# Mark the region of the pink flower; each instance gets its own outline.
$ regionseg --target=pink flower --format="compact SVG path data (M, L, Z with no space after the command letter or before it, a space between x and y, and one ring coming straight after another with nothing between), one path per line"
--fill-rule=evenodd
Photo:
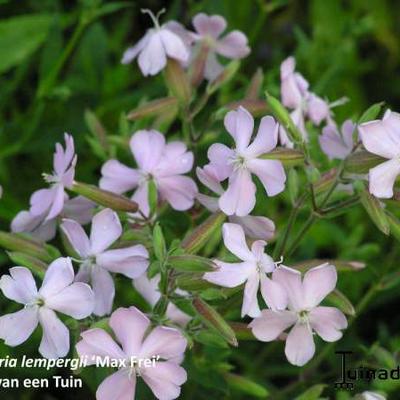
M312 358L315 352L315 346L313 338L313 332L319 335L324 341L331 342L339 340L342 336L341 330L347 328L347 322L345 317L339 309L333 307L319 306L320 302L336 287L337 275L334 265L324 264L307 271L302 282L300 272L290 268L282 266L273 272L273 281L285 288L288 298L288 310L279 311L263 310L260 317L253 320L249 325L255 337L262 341L272 341L278 338L286 329L293 326L286 338L285 353L289 362L298 366L303 366Z
M139 169L134 169L127 167L116 160L109 160L102 167L102 177L100 181L100 187L120 194L136 189L132 199L138 203L142 213L148 216L149 212L148 195L148 184L151 179L155 182L161 200L166 200L174 209L182 211L192 207L197 191L197 186L191 178L182 175L190 171L193 164L193 153L188 151L184 143L177 141L166 143L165 138L160 132L153 130L140 130L133 135L130 141L130 147Z
M135 307L117 309L110 317L109 323L120 345L104 330L97 328L86 331L81 334L82 340L76 344L76 348L79 356L88 359L90 364L95 364L97 359L121 360L125 365L104 380L97 389L96 400L131 400L135 398L137 376L141 377L150 388L157 399L164 400L172 400L178 398L181 391L180 387L187 379L186 371L180 366L188 342L178 330L162 326L158 326L150 331L150 320ZM144 361L157 360L146 368ZM132 362L136 359L136 363Z
M386 400L386 397L376 392L369 391L365 391L360 394L359 394L353 399L358 400Z
M379 198L391 198L393 195L393 188L396 178L400 173L400 114L387 110L382 120L377 120L364 123L359 126L359 131L362 143L367 150L372 153L378 155L388 160L369 170L369 189L370 193Z
M244 296L241 314L243 316L248 315L252 317L256 317L260 315L260 310L257 297L260 286L262 296L268 306L273 309L284 309L287 304L287 296L283 288L277 283L268 278L267 274L275 271L275 264L272 258L264 252L266 242L259 240L255 241L252 245L251 250L247 246L243 229L238 225L226 222L223 226L223 235L224 243L228 250L243 261L239 263L228 263L217 260L215 262L219 269L214 272L208 272L204 275L204 279L215 284L226 287L236 287L246 282L244 290Z
M87 317L93 312L94 300L93 292L87 284L81 283L73 283L74 277L73 267L69 258L59 258L51 263L47 270L41 287L38 292L35 281L29 269L22 267L14 267L9 270L10 275L3 275L0 280L0 288L6 297L25 306L22 310L0 317L0 338L4 340L6 345L16 346L26 341L40 323L43 333L39 349L40 354L47 358L57 358L66 356L70 348L68 328L58 319L55 310L79 320Z
M111 312L115 291L113 279L110 273L120 273L130 278L135 278L141 275L148 267L148 253L144 246L139 245L123 248L119 248L107 250L122 234L122 228L118 217L116 213L109 209L104 209L93 217L91 229L90 239L86 234L82 227L76 221L64 219L61 228L73 248L80 258L81 266L76 278L77 281L87 282L91 281L95 297L95 306L93 311L95 315L102 316Z
M229 218L230 222L238 224L243 228L245 235L246 235L254 239L270 240L274 237L275 231L275 225L272 220L262 216L253 216L249 215L240 217L232 214ZM206 187L218 195L219 197L214 197L199 193L197 196L198 201L211 212L216 212L220 210L219 205L219 198L224 193L224 189L218 179L218 172L210 165L206 165L203 169L198 167L197 167L196 172L199 179Z
M319 135L319 141L322 151L331 159L344 159L350 154L352 150L354 145L353 136L356 126L351 120L347 120L343 123L340 134L335 124L329 124L323 128L321 137Z
M231 149L220 143L213 144L208 151L208 157L210 161L210 165L214 167L221 181L229 177L229 183L228 188L219 200L219 208L227 215L236 215L240 217L248 215L254 208L256 200L256 187L251 178L251 174L255 174L263 184L268 196L273 196L283 191L285 186L286 176L281 162L277 160L268 160L260 157L276 148L278 136L278 125L272 117L268 116L262 118L257 134L252 143L250 142L254 126L254 120L250 113L243 107L239 107L237 111L228 111L224 121L225 127L235 141L235 149Z
M47 182L51 184L51 187L47 189L41 189L33 193L30 199L30 212L32 216L45 216L43 220L47 221L52 219L59 215L63 209L65 198L65 188L70 188L73 183L77 157L74 150L74 142L72 136L65 134L65 140L66 146L64 151L63 147L58 142L56 145L56 151L54 155L53 166L54 170L53 174L44 174L44 177Z
M124 64L130 63L134 58L138 57L138 64L144 76L155 75L161 71L166 65L168 57L179 61L183 63L187 62L190 54L188 49L180 37L165 25L159 26L158 17L162 11L155 16L150 10L142 10L150 15L154 23L154 28L148 30L143 38L134 46L127 49L124 54L121 62Z
M227 25L226 21L222 16L216 15L209 16L203 13L199 13L193 18L192 22L196 32L193 36L194 40L206 44L208 49L207 59L204 74L206 79L212 81L223 71L223 66L218 62L217 55L232 59L240 59L246 57L250 52L248 45L247 37L241 31L235 30L231 32L222 38L220 38L221 34L225 30Z
M300 132L305 140L308 141L308 135L305 126L305 118L308 117L315 125L319 125L324 120L331 122L331 116L330 107L328 103L310 91L309 90L309 84L301 74L295 71L295 60L292 56L282 62L281 67L281 94L282 104L293 111L291 114L294 124L298 127ZM289 139L285 130L282 126L280 129L280 138L281 144L287 147L293 147L293 143Z
M159 290L160 275L158 274L150 279L147 277L146 272L139 277L135 278L132 282L133 286L146 301L153 307L154 307L161 297L161 294ZM179 325L184 326L191 320L191 316L190 316L182 311L176 306L171 302L167 305L166 316L173 322ZM180 289L176 289L174 293L182 296L186 296L188 294Z
M90 222L92 218L95 205L93 202L81 196L78 196L69 200L67 194L65 194L65 199L63 208L60 214L55 218L48 220L45 219L46 215L44 214L36 216L32 215L30 211L20 211L11 222L11 231L28 233L39 240L46 241L53 239L56 235L57 225L59 218L68 218L77 221L79 224L84 225Z

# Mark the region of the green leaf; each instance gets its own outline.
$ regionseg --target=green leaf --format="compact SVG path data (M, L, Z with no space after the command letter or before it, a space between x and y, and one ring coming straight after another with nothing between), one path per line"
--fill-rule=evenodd
M198 334L194 336L194 340L202 344L209 346L223 348L228 348L228 346L225 340L219 335L210 330L203 330L198 333Z
M31 14L29 15L23 15L0 21L0 73L4 72L22 62L28 57L42 44L45 39L53 17L46 14Z
M363 113L358 122L358 124L361 124L376 119L381 111L382 108L384 104L384 102L378 102L380 103L376 103L371 106Z
M213 271L217 268L213 261L204 257L193 255L181 255L179 256L171 256L168 258L168 262L174 269L185 272L206 272Z
M354 307L348 298L341 292L337 289L336 289L328 295L325 299L327 302L334 306L338 308L344 313L350 316L354 316L356 312Z
M231 373L227 372L224 375L229 387L233 390L244 393L251 396L260 398L264 398L268 397L269 393L267 389L259 384L253 381L246 377Z
M299 396L294 399L296 400L319 400L322 393L324 389L327 385L323 384L318 384L313 386L307 390Z
M193 301L193 305L196 311L204 323L210 328L221 335L228 343L236 347L239 346L233 330L220 314L212 307L203 300L197 297Z

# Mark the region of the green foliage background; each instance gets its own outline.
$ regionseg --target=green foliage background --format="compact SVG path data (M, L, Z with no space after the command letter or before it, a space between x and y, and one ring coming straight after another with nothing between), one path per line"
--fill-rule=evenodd
M19 210L27 208L30 193L43 186L41 172L49 172L55 142L61 141L63 132L70 132L75 138L78 156L77 179L97 184L101 165L113 153L129 161L129 154L120 149L131 131L146 124L127 125L124 115L142 102L167 95L161 75L144 79L135 63L124 67L119 61L125 48L138 40L150 24L150 19L139 12L141 8L168 9L164 20L175 19L190 27L190 18L199 11L226 16L229 29L240 29L248 35L252 54L242 62L239 74L212 99L207 109L212 112L229 102L241 99L253 73L260 66L264 73L264 89L279 96L279 65L288 55L295 55L299 70L309 80L314 91L332 101L346 95L350 101L336 111L338 122L350 117L356 118L372 103L383 101L394 110L400 110L400 2L385 0L236 1L228 0L177 1L119 1L0 0L0 182L5 192L0 202L0 224L2 229L8 229L10 221ZM184 385L182 399L247 399L250 395L242 390L250 385L228 383L225 370L232 367L232 372L263 386L270 392L281 389L273 399L293 399L314 384L326 384L322 397L348 399L348 394L333 391L333 383L339 375L339 362L334 353L335 348L355 351L354 363L391 368L399 364L397 356L400 342L400 328L398 285L394 280L393 287L374 296L341 341L330 347L325 360L316 369L296 368L285 362L282 343L241 342L239 349L205 346L188 357L189 381ZM362 208L354 208L346 216L318 221L292 257L292 261L327 257L365 262L367 266L362 272L342 272L339 281L340 288L355 305L372 283L387 270L396 271L400 253L396 239L379 233ZM258 210L274 220L278 228L285 226L291 207L288 195L273 201L258 200ZM168 211L162 221L170 238L180 237L191 224L191 218ZM26 391L7 393L7 398L25 399L70 398L72 391ZM199 165L204 163L206 149L211 141L227 140L220 120L209 129L209 141L204 140L197 151ZM35 357L40 333L16 350L0 345L0 356L28 354ZM90 125L91 110L103 124L111 147L104 150ZM400 398L399 381L376 382L371 385L388 393L390 399ZM100 372L92 372L85 389L74 392L76 399L93 398L90 389L98 385ZM10 376L40 376L44 371L3 370ZM15 305L1 298L0 304L1 313L13 311ZM10 263L5 253L0 253L1 273L5 273ZM121 284L124 293L122 303L130 304L130 286ZM147 389L139 385L138 399L151 398ZM266 394L256 385L251 392L263 398ZM306 393L304 399L320 399L318 387L315 396ZM317 341L317 357L327 345ZM328 161L320 155L320 167L329 167ZM179 134L178 127L171 126L170 135ZM361 383L356 387L360 391L369 387ZM391 204L393 211L398 215L396 204Z

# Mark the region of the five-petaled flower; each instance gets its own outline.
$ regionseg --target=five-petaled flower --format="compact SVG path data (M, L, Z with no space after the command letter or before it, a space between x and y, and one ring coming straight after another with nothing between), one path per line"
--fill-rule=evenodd
M247 216L253 209L256 202L256 186L252 180L251 174L255 174L263 184L268 196L275 196L284 190L286 178L285 172L281 162L277 160L264 159L260 156L267 154L276 147L278 138L278 125L272 117L268 116L262 118L257 134L250 145L250 142L254 127L254 120L250 113L243 107L239 107L237 111L228 112L224 120L225 127L235 142L235 149L230 149L225 144L215 143L208 149L208 156L211 166L215 167L220 181L229 177L228 188L219 200L219 207L227 215Z
M199 13L193 18L192 22L196 32L193 36L194 42L199 42L207 47L207 57L204 70L204 75L207 80L211 81L218 77L223 70L223 66L218 62L217 55L232 59L240 59L246 57L250 52L247 39L243 32L236 30L232 31L222 38L220 37L227 25L225 18L218 15L208 15L204 13Z
M363 145L369 152L380 156L388 160L369 170L369 189L370 193L379 198L391 198L393 195L393 188L395 180L400 173L400 114L387 110L382 120L375 120L359 125L359 132Z
M259 239L252 244L251 251L247 246L243 229L238 224L226 223L223 226L223 235L224 243L231 253L237 256L243 262L237 263L231 263L215 260L218 270L214 272L208 272L204 275L204 279L215 284L226 287L235 287L245 283L243 303L241 313L242 317L246 315L257 318L260 314L260 310L257 297L258 292L261 286L261 293L267 305L274 310L278 310L286 308L287 302L287 296L285 290L276 282L270 279L267 275L275 270L276 265L271 257L263 251L267 243Z
M102 177L100 181L100 187L120 194L136 189L131 199L139 204L140 211L145 215L149 215L148 189L149 181L153 179L161 200L166 200L174 209L182 211L192 207L197 191L197 186L191 178L182 175L191 170L194 161L192 152L187 151L186 145L179 141L165 142L165 138L160 132L153 130L143 130L135 132L130 141L130 147L139 169L130 168L115 160L109 160L102 167Z
M80 258L81 266L76 278L77 281L90 282L93 288L95 299L95 306L93 311L95 315L102 316L111 312L115 293L114 280L109 272L120 273L132 279L140 276L148 268L148 253L146 249L143 245L136 245L122 248L108 249L122 234L122 227L119 219L116 213L109 209L105 209L97 213L93 218L91 228L90 239L81 226L76 221L72 220L64 219L61 228L73 248Z
M173 30L169 29L168 24L160 26L158 20L159 15L163 10L156 16L149 10L142 10L150 15L154 23L154 27L148 30L143 38L134 46L127 49L124 54L121 62L124 64L130 63L134 58L138 57L138 64L144 76L155 75L161 71L166 65L168 57L184 63L188 61L190 54L189 50L183 41Z
M55 310L79 320L87 317L92 313L94 305L94 295L91 289L86 283L74 282L74 272L70 258L58 258L50 264L46 272L41 288L37 291L37 286L30 270L24 267L14 267L9 270L10 275L3 275L0 280L0 288L5 296L25 306L22 310L0 317L0 337L8 346L16 346L26 341L40 323L43 333L39 349L40 354L47 358L57 358L66 356L70 347L69 331L57 316Z
M150 388L155 396L161 400L172 400L178 398L180 394L180 387L187 379L187 373L180 365L183 360L187 342L183 335L176 329L162 326L158 326L150 331L150 320L135 307L117 309L110 317L109 323L120 345L104 330L97 328L86 331L81 334L82 340L76 344L76 348L79 356L88 360L88 365L95 364L97 359L122 360L127 360L127 366L121 368L103 381L98 388L96 394L97 400L114 400L121 399L132 400L135 396L137 376L141 377ZM133 359L140 360L157 360L148 367L145 363L132 365Z
M289 362L298 366L306 364L313 356L315 352L315 346L313 336L313 331L327 342L337 341L343 336L341 331L347 327L347 321L343 313L335 307L320 306L321 301L335 288L337 279L336 269L333 265L323 264L307 271L302 281L300 271L281 266L273 272L273 281L281 285L286 291L288 299L288 310L275 311L271 310L263 310L260 317L253 320L250 324L254 336L260 340L268 342L275 340L289 327L293 326L286 338L285 353Z

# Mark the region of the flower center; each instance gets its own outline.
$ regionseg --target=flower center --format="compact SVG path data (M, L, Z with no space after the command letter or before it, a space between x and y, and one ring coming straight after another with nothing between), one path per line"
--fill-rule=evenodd
M51 184L56 184L60 183L60 177L55 174L51 174L43 173L42 176L46 183Z
M25 308L29 308L40 307L44 306L45 302L43 298L41 297L37 297L37 298L32 301L32 302L25 304Z
M235 155L234 155L228 159L228 164L232 165L232 166L235 171L241 169L245 169L246 167L246 158L242 155L241 155L236 152Z
M298 321L302 324L308 324L308 321L309 311L305 310L300 310L302 311L298 312Z

